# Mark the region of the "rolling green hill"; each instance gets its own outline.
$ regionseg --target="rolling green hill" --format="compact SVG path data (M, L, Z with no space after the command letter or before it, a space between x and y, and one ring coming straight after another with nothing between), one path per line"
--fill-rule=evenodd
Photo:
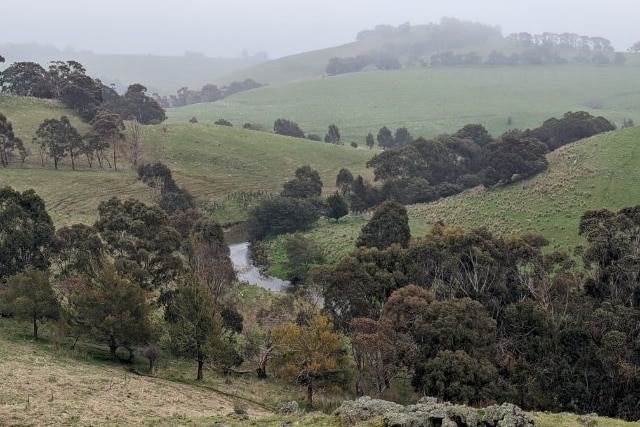
M297 167L306 164L319 171L327 191L331 191L337 172L345 166L355 173L371 174L365 168L365 163L373 155L369 150L340 146L221 126L191 123L144 126L144 157L146 161L162 161L170 166L179 185L184 186L202 202L224 199L228 195L241 192L277 192L286 180L292 178ZM39 147L31 141L38 126L45 118L58 118L65 113L82 132L88 128L71 112L64 109L59 103L45 100L0 96L0 111L13 123L16 134L23 140L31 153L24 168L17 165L0 170L0 185L9 185L22 191L32 187L43 197L57 226L78 222L92 222L96 215L99 202L113 196L134 197L148 202L152 200L152 191L137 180L135 171L122 158L119 170L89 170L81 158L79 170L71 171L66 161L61 162L60 170L56 171L50 165L44 168L40 167ZM235 218L223 217L224 222Z
M587 210L604 209L615 210L640 203L640 167L640 126L600 135L562 147L548 155L549 167L546 171L530 179L507 186L483 191L472 190L431 203L407 206L412 236L419 237L425 234L435 222L442 220L448 226L470 228L485 227L494 232L505 235L529 231L543 234L550 242L550 247L572 253L575 246L584 243L577 233L580 216ZM368 216L350 216L337 222L323 220L306 235L320 243L327 251L329 261L335 261L344 253L354 250L357 237ZM283 275L284 249L284 236L267 240L272 255L270 272L275 275Z
M586 110L596 115L602 115L618 123L629 117L640 123L640 98L636 89L640 84L640 57L632 57L624 67L603 67L584 65L507 67L435 68L416 70L372 71L321 78L301 82L273 85L235 95L219 102L198 104L168 110L169 123L185 123L194 116L202 123L212 123L222 117L238 125L248 122L259 123L270 129L277 118L286 118L296 121L306 133L324 136L330 123L338 126L345 142L355 141L362 146L368 131L375 135L381 126L385 125L392 129L404 126L415 136L431 137L443 133L452 133L467 123L482 123L494 136L506 131L509 116L513 127L522 128L536 127L552 116L560 117L566 111Z

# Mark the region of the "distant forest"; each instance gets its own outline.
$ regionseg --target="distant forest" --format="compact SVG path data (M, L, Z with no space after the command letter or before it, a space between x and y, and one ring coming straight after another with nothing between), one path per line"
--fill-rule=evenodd
M357 36L358 41L377 39L384 41L384 49L350 57L332 57L325 70L328 75L334 75L360 71L368 67L372 67L383 70L409 68L452 66L511 66L573 63L603 65L625 65L625 55L614 51L610 41L601 37L593 37L569 33L558 34L554 33L532 34L525 32L511 34L505 38L498 28L474 22L467 22L452 18L443 18L440 23L423 26L411 26L408 22L399 26L380 25L371 30L361 31ZM489 45L493 42L497 47L488 53L464 50L471 46Z

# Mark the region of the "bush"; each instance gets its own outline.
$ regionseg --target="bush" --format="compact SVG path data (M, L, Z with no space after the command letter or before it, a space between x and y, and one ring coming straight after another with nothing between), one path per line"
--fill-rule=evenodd
M219 119L214 123L214 124L222 126L227 126L231 127L233 126L232 123L225 119L221 119L223 118Z

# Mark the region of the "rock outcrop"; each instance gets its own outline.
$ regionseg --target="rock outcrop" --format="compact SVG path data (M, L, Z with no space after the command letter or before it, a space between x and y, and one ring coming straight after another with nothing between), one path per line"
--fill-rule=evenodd
M368 421L372 421L385 427L534 427L535 423L524 411L517 406L510 404L494 405L483 409L479 409L448 403L438 403L436 398L428 397L422 398L417 404L404 406L392 402L366 397L362 397L352 401L345 401L334 413L345 426L366 426Z

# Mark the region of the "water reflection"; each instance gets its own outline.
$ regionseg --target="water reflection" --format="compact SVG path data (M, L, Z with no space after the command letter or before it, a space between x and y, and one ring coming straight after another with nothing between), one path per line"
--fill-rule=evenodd
M291 284L287 281L261 274L259 270L252 262L249 255L249 242L243 242L229 245L230 251L230 257L234 265L239 280L254 284L269 290L276 291L281 291L286 290Z

